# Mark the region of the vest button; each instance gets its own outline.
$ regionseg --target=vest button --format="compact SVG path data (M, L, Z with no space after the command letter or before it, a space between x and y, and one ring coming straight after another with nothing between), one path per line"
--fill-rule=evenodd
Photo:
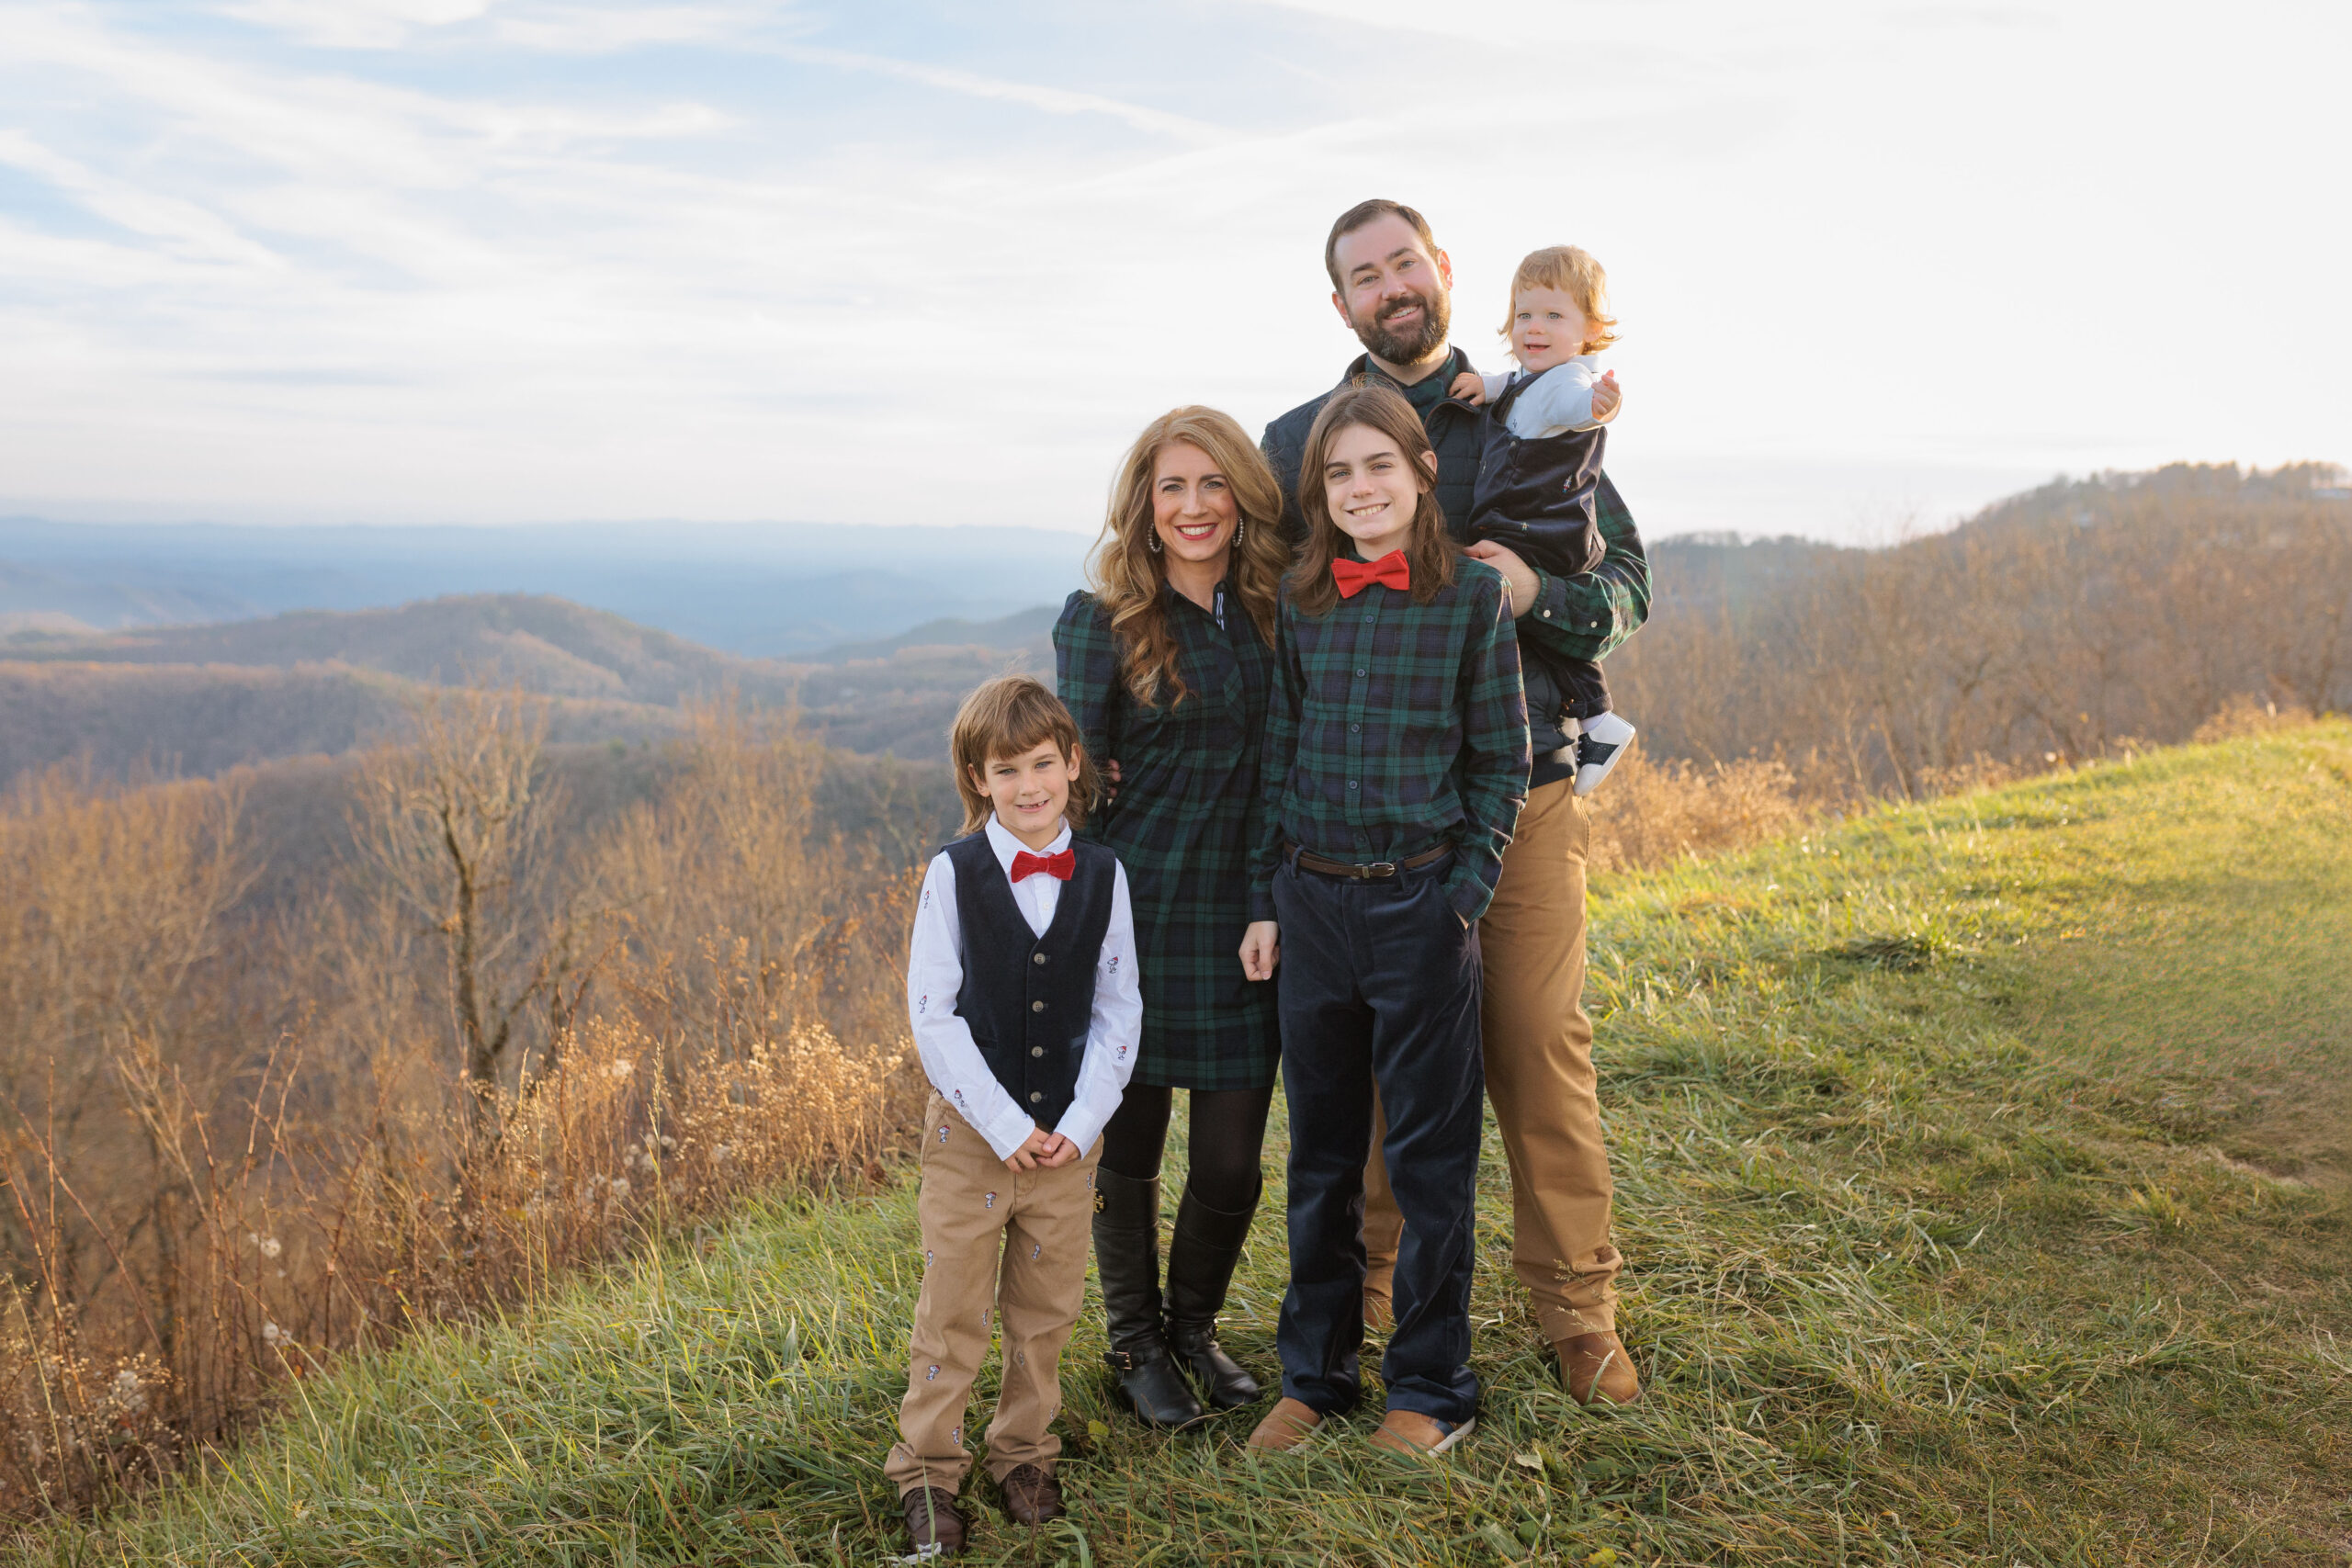
M1033 1047L1030 1054L1034 1057L1042 1057L1043 1054L1043 1047Z
M1033 954L1033 964L1043 966L1047 961L1047 955L1044 953L1040 952Z
M1046 1010L1046 1004L1045 1000L1039 999L1032 1002L1032 1012L1041 1012Z
M1037 1091L1033 1091L1029 1097L1032 1103L1038 1103L1042 1101L1042 1093Z

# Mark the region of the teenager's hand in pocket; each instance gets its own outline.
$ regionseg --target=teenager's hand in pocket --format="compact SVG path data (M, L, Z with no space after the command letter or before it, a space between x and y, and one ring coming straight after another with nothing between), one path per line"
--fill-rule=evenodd
M1468 402L1475 406L1482 406L1485 400L1484 380L1476 372L1465 370L1457 376L1449 388L1449 396L1453 399Z
M1519 554L1505 546L1491 540L1481 540L1467 547L1463 553L1489 565L1505 575L1513 618L1523 618L1532 606L1540 588L1540 583L1534 571Z
M1613 369L1604 373L1592 389L1591 416L1595 422L1605 423L1614 419L1622 404L1622 392L1616 379L1616 374Z
M1278 922L1270 920L1251 921L1247 927L1239 953L1246 978L1256 982L1271 979L1280 960Z
M1121 768L1116 759L1109 759L1103 765L1102 772L1107 784L1104 793L1105 802L1115 800L1117 794L1117 787L1122 781Z
M1056 1135L1034 1126L1028 1136L1019 1147L1003 1160L1008 1168L1017 1172L1025 1172L1037 1168L1046 1154L1050 1150Z
M1080 1151L1074 1141L1057 1132L1048 1136L1049 1148L1040 1156L1038 1163L1042 1168L1057 1168L1072 1163L1080 1157Z

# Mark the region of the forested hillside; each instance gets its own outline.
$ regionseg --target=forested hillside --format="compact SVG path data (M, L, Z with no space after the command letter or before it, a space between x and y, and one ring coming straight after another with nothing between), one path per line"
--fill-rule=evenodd
M1657 551L1657 602L1649 627L1610 660L1611 683L1655 755L1712 762L1756 755L1782 759L1808 790L1826 795L1925 794L1968 769L2029 770L2185 739L2233 696L2313 713L2352 707L2352 510L2339 468L2306 464L2267 473L2182 465L2146 473L2061 481L2005 502L1952 531L1880 550L1825 552L1751 592L1678 577L1674 549Z
M772 711L796 710L808 733L858 753L934 761L956 701L985 674L1009 667L1050 668L1050 654L1037 614L989 623L939 621L877 644L850 646L807 665L734 657L563 600L502 594L426 600L386 610L297 612L261 619L95 634L22 631L0 639L0 784L29 769L85 759L102 776L209 776L230 767L309 754L339 754L396 730L424 686L507 685L550 699L551 739L561 741L656 739L679 729L684 705L726 697Z

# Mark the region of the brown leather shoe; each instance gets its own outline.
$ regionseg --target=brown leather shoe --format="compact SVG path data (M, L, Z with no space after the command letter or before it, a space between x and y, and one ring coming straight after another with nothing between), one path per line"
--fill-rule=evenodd
M1021 1464L1007 1474L1001 1482L1006 1510L1016 1522L1034 1528L1065 1515L1061 1490L1054 1474L1035 1464Z
M1379 1427L1369 1439L1372 1446L1411 1458L1430 1458L1443 1454L1465 1438L1475 1427L1475 1418L1451 1427L1424 1414L1408 1410L1392 1409L1386 1413Z
M1641 1382L1624 1347L1615 1332L1577 1334L1553 1346L1559 1359L1563 1382L1571 1397L1586 1406L1597 1404L1627 1404L1641 1398Z
M1283 1452L1290 1450L1304 1443L1323 1420L1322 1415L1300 1401L1284 1396L1251 1432L1246 1445L1249 1449L1268 1452Z
M967 1523L956 1508L955 1494L940 1488L917 1487L902 1495L902 1507L911 1544L917 1552L934 1548L936 1556L952 1556L961 1552L966 1543Z

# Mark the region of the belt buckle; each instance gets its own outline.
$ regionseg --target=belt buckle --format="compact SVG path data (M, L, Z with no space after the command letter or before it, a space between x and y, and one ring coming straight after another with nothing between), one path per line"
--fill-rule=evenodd
M1394 863L1381 862L1359 867L1360 876L1363 879L1384 879L1397 874L1397 865Z

